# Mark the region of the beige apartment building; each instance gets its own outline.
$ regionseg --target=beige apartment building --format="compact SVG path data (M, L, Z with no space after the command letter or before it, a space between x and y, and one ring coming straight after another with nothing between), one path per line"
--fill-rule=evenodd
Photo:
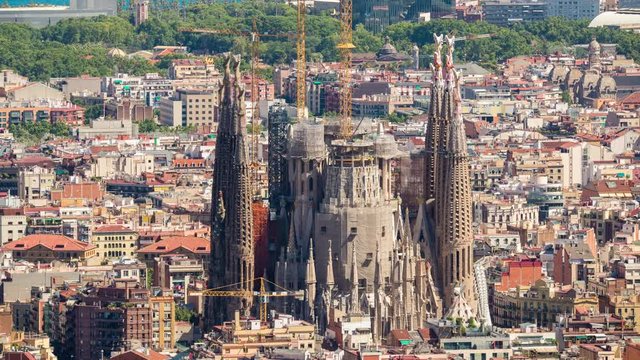
M198 129L206 129L211 132L215 131L217 122L218 97L217 91L211 90L192 90L183 89L176 91L174 98L165 99L160 102L160 123L169 126L192 126Z
M50 169L35 166L30 168L21 169L19 173L19 197L28 203L31 200L39 199L45 197L51 190L54 184L55 178L55 173Z
M27 219L26 215L0 215L0 246L2 246L9 242L22 238L26 235Z

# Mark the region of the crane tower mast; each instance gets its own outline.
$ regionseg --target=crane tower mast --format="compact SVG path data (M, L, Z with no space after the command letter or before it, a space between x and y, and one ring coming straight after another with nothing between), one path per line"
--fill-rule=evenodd
M341 92L340 107L341 111L340 128L340 137L346 140L350 139L352 134L352 122L351 118L352 112L352 96L351 77L352 51L355 47L352 41L352 0L340 0L340 24L341 28L340 37L340 42L337 47L341 54L341 74L340 78L341 86Z
M297 46L296 77L296 94L297 116L297 120L300 121L306 118L306 71L306 31L305 27L306 9L305 0L297 0Z

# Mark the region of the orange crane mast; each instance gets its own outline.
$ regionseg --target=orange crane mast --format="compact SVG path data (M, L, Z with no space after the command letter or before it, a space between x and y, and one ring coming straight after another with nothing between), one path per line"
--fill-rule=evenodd
M341 28L340 35L340 41L337 47L341 54L341 77L340 75L341 89L340 108L341 112L340 125L340 139L349 140L352 135L352 95L351 78L352 52L355 47L352 37L352 0L340 0L340 24Z
M297 0L297 41L296 80L296 94L297 116L297 120L300 121L307 118L306 105L306 23L306 7L305 0Z

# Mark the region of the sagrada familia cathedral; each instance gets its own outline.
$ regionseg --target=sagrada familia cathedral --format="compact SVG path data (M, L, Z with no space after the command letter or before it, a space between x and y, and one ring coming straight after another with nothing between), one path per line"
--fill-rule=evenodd
M297 315L317 324L321 331L334 321L336 312L370 320L373 340L378 344L393 329L414 330L425 327L429 319L456 318L470 319L476 311L473 254L472 204L468 154L461 110L460 77L453 66L454 40L447 37L447 52L443 64L442 53L445 38L435 36L432 95L426 139L426 168L424 181L426 198L413 222L392 187L392 162L400 155L394 138L373 122L362 124L351 139L337 139L335 125L314 121L303 121L289 126L285 171L288 193L281 203L288 235L286 243L277 252L272 276L276 285L292 290L305 290L305 301L283 298L271 303L277 310ZM250 182L244 130L243 88L238 82L238 59L228 59L221 94L221 118L217 140L212 207L212 262L210 268L210 288L239 283L240 289L251 290L249 282L254 277ZM209 316L214 323L232 318L224 309L249 309L253 300L248 298L233 304L228 298L222 303L213 299L208 304Z

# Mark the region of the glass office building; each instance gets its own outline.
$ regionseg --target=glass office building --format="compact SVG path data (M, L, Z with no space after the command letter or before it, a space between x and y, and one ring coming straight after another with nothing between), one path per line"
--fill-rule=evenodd
M417 19L420 13L431 13L431 18L446 16L455 14L455 0L353 0L353 15L355 24L363 24L367 30L376 33L381 33L388 26L404 20L412 20Z

